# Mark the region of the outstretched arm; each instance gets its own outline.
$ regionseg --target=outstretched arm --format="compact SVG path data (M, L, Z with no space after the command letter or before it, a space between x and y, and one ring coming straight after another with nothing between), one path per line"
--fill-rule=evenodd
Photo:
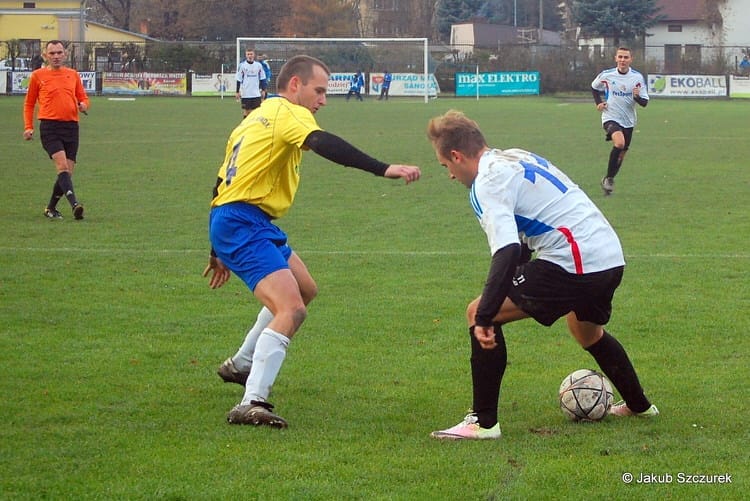
M311 133L307 136L304 144L313 151L325 158L341 165L352 167L369 172L375 175L391 178L402 178L408 183L418 180L421 174L419 167L399 164L388 165L368 155L341 138L325 131L318 130Z

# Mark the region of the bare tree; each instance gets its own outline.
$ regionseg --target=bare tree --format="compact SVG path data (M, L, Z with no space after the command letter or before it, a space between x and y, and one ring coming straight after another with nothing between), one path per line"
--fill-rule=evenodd
M126 30L131 31L130 21L131 21L132 0L90 0L89 6L92 8L92 17L112 26Z

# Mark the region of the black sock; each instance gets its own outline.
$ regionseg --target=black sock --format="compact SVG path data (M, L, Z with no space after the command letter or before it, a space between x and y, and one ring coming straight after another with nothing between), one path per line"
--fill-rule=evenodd
M498 421L498 407L500 387L507 363L507 351L501 325L496 323L494 327L497 346L490 350L483 349L474 336L474 326L469 328L471 343L471 360L473 395L473 411L477 414L481 428L492 428Z
M72 179L69 172L65 171L58 174L58 178L57 183L72 207L78 203L74 193Z
M607 177L614 178L619 171L621 164L621 155L624 151L624 149L613 147L610 153L607 172Z
M605 331L603 337L594 344L586 349L594 358L604 373L609 379L632 411L637 413L646 411L651 404L644 394L636 373L623 346L610 334Z
M51 210L55 209L60 199L63 195L63 191L58 184L57 179L53 187L53 191L49 202L47 208Z

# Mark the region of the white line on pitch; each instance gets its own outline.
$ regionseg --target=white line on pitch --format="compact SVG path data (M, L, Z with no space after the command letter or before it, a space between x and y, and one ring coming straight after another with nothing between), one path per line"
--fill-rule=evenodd
M208 254L208 249L148 249L126 248L97 248L49 247L40 248L36 247L0 247L0 251L19 253L27 252L40 253L61 253L70 252L94 254L151 254L155 255L184 254ZM427 256L456 256L463 255L486 256L487 252L473 251L451 251L429 250L410 251L402 250L324 250L294 249L299 255L366 255ZM652 258L661 259L750 259L750 253L725 253L693 254L689 253L683 254L657 253L653 254L626 254L626 259L648 259Z

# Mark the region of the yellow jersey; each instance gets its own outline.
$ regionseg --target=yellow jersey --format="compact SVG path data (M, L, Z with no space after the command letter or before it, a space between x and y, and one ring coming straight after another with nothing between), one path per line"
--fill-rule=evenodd
M224 205L228 203L241 202L257 206L272 218L282 217L289 209L295 197L299 183L299 169L304 141L311 132L321 129L316 122L312 113L305 107L293 104L283 97L272 97L265 100L260 107L253 110L231 134L227 143L225 159L217 174L222 180L218 187L218 194L211 202L212 207Z

